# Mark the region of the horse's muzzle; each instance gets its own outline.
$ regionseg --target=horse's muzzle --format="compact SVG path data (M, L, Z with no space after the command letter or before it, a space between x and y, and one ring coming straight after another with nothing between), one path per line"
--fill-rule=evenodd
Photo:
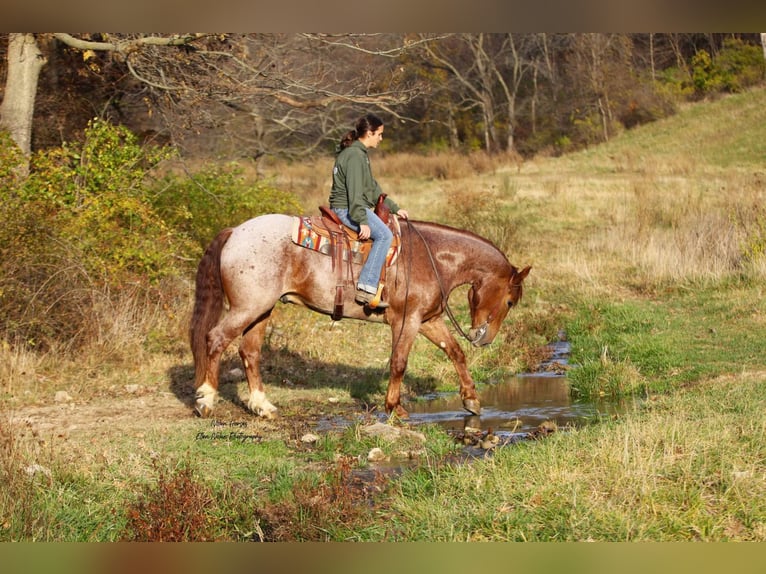
M468 337L472 345L477 347L485 345L489 343L489 341L484 341L484 337L486 336L488 328L488 324L484 323L478 327L470 329L468 333Z

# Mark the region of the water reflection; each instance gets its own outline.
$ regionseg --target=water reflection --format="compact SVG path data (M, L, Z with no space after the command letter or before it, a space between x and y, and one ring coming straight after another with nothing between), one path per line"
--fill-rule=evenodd
M552 356L542 368L544 372L515 376L506 381L484 386L478 392L482 407L482 416L469 415L464 409L458 393L438 394L422 397L405 405L410 414L410 424L433 423L450 430L491 430L498 435L523 434L535 429L545 421L555 421L558 427L575 426L624 412L626 408L624 401L589 400L581 401L572 399L567 378L561 374L566 369L569 344L563 341L551 345Z
M406 407L410 414L410 423L437 423L448 429L462 430L468 427L481 430L493 429L496 434L513 432L524 433L536 428L544 421L553 420L559 427L582 424L602 416L610 416L624 411L624 405L602 401L594 402L576 401L571 398L568 383L564 376L527 375L515 377L507 381L485 386L478 394L482 405L482 416L467 415L459 396L455 394L428 397L424 400L408 403Z

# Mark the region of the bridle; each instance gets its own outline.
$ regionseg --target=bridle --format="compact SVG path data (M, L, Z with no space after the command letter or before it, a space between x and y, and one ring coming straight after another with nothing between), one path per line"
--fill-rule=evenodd
M413 231L417 233L424 245L439 286L444 309L452 324L461 336L474 345L483 338L487 331L491 322L501 309L501 306L505 304L505 300L501 298L483 323L474 329L470 329L468 334L461 328L454 316L448 302L448 295L446 293L433 256L429 246L425 239L420 232L409 220L405 220ZM410 252L410 263L412 258L412 236L409 234Z

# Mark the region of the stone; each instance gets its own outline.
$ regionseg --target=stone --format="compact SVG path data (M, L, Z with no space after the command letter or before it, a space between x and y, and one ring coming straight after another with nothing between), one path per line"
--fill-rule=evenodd
M422 443L426 442L425 434L398 427L379 422L369 425L363 426L359 429L363 434L375 437L379 437L391 442L404 438L412 438Z
M306 444L314 444L319 440L319 436L315 434L311 433L307 433L301 437L301 442L305 443Z
M380 462L386 460L386 456L382 449L375 447L370 450L367 456L367 460L370 462Z

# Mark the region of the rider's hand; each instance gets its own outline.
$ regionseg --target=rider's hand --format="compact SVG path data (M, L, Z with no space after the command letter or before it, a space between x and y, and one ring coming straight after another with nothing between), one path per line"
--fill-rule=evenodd
M368 239L370 236L370 229L368 225L364 224L363 224L361 225L360 226L360 230L358 233L358 237L363 240Z
M397 213L396 215L403 219L407 220L408 218L408 214L406 210L402 209L400 209Z

